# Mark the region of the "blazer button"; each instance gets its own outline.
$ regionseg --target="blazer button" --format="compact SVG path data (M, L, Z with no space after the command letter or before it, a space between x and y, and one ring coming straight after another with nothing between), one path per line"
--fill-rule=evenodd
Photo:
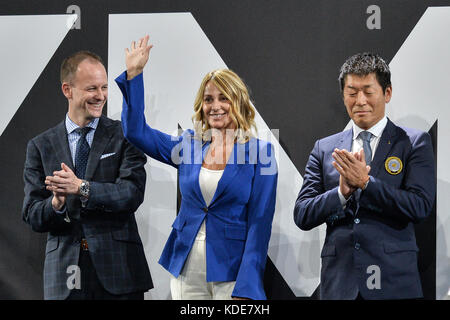
M206 213L208 212L208 208L206 207L205 206L202 210Z
M360 220L361 219L358 218L354 219L354 223L357 224L361 223L360 222Z
M354 248L357 250L361 249L360 248L360 244L359 243L355 243Z

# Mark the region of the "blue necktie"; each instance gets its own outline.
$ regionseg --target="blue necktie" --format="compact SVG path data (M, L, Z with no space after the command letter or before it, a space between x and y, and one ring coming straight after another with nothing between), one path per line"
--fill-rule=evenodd
M75 163L75 175L80 179L84 179L87 165L90 148L86 138L87 133L90 131L91 127L86 127L82 128L79 128L75 131L81 135L78 141L76 146Z
M366 131L362 131L359 135L363 142L363 147L365 155L365 160L367 165L371 165L370 164L372 160L372 150L370 144L370 142L372 135L370 132Z

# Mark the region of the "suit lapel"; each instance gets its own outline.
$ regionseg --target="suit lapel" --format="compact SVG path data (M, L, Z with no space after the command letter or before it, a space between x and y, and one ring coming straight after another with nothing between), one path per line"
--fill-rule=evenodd
M55 138L52 140L54 144L54 149L56 153L56 157L59 162L63 162L68 166L74 171L75 170L72 157L69 146L66 124L65 126L65 119L56 127L54 132ZM66 201L69 217L75 219L79 219L79 210L80 204L79 197L75 195L68 195Z
M344 149L350 152L352 151L353 133L353 129L350 129L343 132L342 131L341 139L340 139L336 148L340 149ZM332 153L335 150L331 150Z
M209 148L210 143L209 141L204 144L201 146L197 145L202 143L204 142L193 139L194 146L192 152L194 152L194 162L191 167L192 173L191 173L194 178L195 176L195 184L194 182L195 189L195 193L200 201L204 206L206 206L200 186L199 177L199 176L203 161L206 155ZM194 151L199 149L197 148L201 148L202 151L200 155L201 157L199 160L198 155L199 154Z
M109 126L105 122L104 117L101 117L94 135L94 137L89 155L85 176L85 180L90 180L93 176L100 160L102 154L111 138L112 134L109 130Z
M393 146L396 135L396 127L388 118L388 121L377 146L373 160L371 164L371 169L369 173L371 176L376 177L380 169L380 168L384 167L384 162L387 155Z
M56 157L60 162L64 162L67 165L74 171L74 166L69 146L67 134L67 130L65 124L65 120L56 127L54 132L55 136L55 139L52 139L54 145L54 149L56 153Z
M227 187L234 179L236 175L239 171L243 164L239 162L237 158L238 154L238 148L245 148L245 158L247 163L248 157L248 151L245 146L248 146L248 143L245 144L235 143L225 168L222 176L218 183L217 188L213 197L210 204L211 206L215 201L224 191Z

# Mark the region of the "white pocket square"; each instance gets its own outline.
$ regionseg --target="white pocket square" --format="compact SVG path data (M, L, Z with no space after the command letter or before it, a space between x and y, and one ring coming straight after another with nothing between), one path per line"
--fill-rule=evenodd
M101 160L105 158L109 157L115 154L116 153L107 153L109 154L105 154L101 155L100 161Z

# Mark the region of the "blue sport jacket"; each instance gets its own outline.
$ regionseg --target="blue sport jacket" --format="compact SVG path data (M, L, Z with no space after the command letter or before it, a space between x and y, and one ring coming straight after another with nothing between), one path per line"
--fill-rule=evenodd
M151 157L179 169L179 184L182 197L180 210L172 226L172 230L159 261L161 265L176 277L180 274L202 222L206 219L206 253L207 281L236 281L232 296L256 299L266 299L263 283L263 279L276 199L276 191L278 172L273 148L270 143L254 138L245 143L236 143L210 205L206 206L199 185L199 173L210 143L196 138L193 130L185 130L181 136L171 136L150 127L146 124L144 113L144 87L142 73L128 82L125 71L116 80L123 94L122 123L125 137L132 143Z

